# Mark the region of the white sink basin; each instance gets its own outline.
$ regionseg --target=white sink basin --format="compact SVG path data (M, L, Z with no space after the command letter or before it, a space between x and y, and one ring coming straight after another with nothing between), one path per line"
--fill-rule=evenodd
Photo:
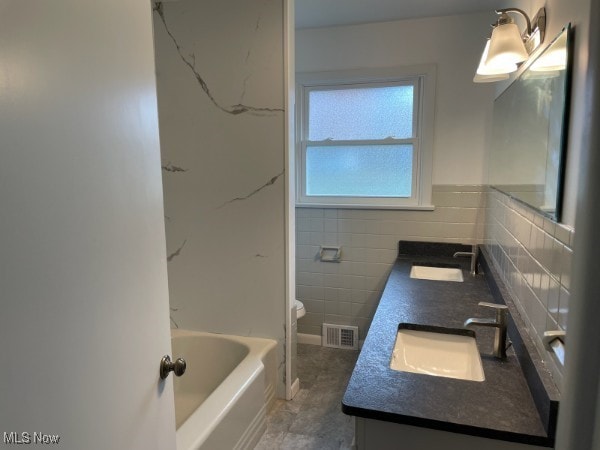
M393 370L475 381L484 381L485 378L479 352L478 352L474 335L451 334L447 332L427 331L416 329L400 328L397 334L396 342L394 347L390 366Z
M411 278L432 280L441 281L463 282L463 275L461 270L457 268L447 268L413 265L411 269L410 276Z

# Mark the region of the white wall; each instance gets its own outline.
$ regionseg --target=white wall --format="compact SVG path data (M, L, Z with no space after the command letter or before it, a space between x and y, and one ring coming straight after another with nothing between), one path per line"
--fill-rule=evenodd
M165 206L170 299L173 323L182 328L277 339L280 363L284 357L285 292L284 181L284 123L283 2L279 0L210 0L201 2L184 0L166 3L154 15L157 76ZM284 372L280 365L280 390Z
M302 72L413 65L433 63L437 65L437 74L433 176L433 184L482 184L486 182L485 153L486 138L490 131L492 104L495 88L492 84L474 84L472 80L489 30L489 26L496 16L491 9L489 14L485 13L327 28L297 30L296 40L296 72Z

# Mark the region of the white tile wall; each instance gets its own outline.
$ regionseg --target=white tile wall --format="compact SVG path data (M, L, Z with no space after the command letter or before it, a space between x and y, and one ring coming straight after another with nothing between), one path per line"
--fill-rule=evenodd
M488 194L485 242L492 256L493 262L498 269L514 299L523 318L529 327L528 331L551 370L558 385L562 383L562 366L555 361L554 355L544 349L541 340L545 330L566 330L566 319L569 309L572 251L574 230L561 224L557 224L497 191L490 189Z
M573 229L557 224L501 193L483 186L436 185L433 191L434 211L363 210L342 209L297 208L297 298L305 303L307 315L298 322L298 332L320 335L323 322L358 326L361 340L365 337L387 278L397 254L398 240L410 240L469 243L485 242L499 271L515 300L523 319L529 326L528 330L553 373L559 386L562 381L562 369L540 341L544 331L561 329L565 331L570 297ZM342 245L342 259L341 263L325 263L318 260L319 245Z
M473 243L482 242L485 222L485 203L487 199L487 190L484 186L438 185L433 188L433 203L436 207L434 211L368 210L308 208L296 208L297 250L297 298L304 302L307 313L298 323L298 333L321 335L322 322L359 326L359 338L364 340L379 301L385 282L397 255L398 240L413 240L443 242ZM317 259L320 245L342 246L342 261L338 263L321 262Z

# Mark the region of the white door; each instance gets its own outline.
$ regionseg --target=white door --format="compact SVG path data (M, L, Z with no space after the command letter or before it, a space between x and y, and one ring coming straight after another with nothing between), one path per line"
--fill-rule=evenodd
M164 383L159 382L158 372L161 355L170 353L167 281L150 1L146 0L0 0L0 448L10 442L60 439L57 448L80 450L97 449L173 449L176 445L171 377Z

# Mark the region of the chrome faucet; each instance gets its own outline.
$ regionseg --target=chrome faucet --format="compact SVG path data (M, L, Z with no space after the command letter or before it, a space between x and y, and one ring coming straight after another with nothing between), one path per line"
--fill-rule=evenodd
M508 308L506 305L484 302L480 302L479 306L489 307L496 310L496 317L492 319L474 318L470 318L464 322L464 327L478 326L495 327L494 356L501 359L506 359L507 337L507 324Z
M471 262L470 273L472 276L476 276L477 270L478 246L473 244L471 252L455 252L453 255L454 258L465 256L470 256L471 258Z

